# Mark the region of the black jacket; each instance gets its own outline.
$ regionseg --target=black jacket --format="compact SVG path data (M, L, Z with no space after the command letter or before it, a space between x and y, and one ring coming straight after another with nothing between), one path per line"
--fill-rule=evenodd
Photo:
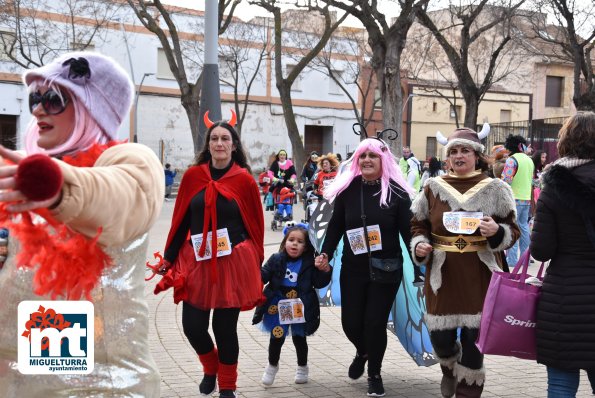
M541 262L551 259L545 278L537 311L537 361L548 366L564 369L595 369L595 161L572 169L557 165L552 167L543 176L544 187L538 199L530 249L533 257Z
M296 290L305 307L305 313L306 325L305 329L306 335L310 335L316 332L320 324L320 307L318 295L315 289L327 286L330 282L332 276L332 272L323 272L314 267L314 255L305 253L302 257L302 265L298 276ZM253 324L260 322L271 300L280 289L287 269L287 255L284 253L274 253L261 268L261 274L262 280L266 285L263 292L267 299L266 303L256 309L253 319Z

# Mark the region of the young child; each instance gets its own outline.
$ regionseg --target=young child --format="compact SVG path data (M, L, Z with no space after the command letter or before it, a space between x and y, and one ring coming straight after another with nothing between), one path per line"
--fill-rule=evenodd
M178 170L171 170L171 165L168 163L166 163L164 172L165 176L165 200L167 201L171 200L171 195L175 177L176 177L177 171Z
M262 281L266 284L264 291L267 300L265 304L257 308L253 320L253 324L259 323L263 330L270 332L269 355L269 363L266 367L261 381L264 386L271 386L279 369L279 361L281 349L285 341L286 336L291 335L297 354L297 367L295 377L295 383L299 384L308 383L308 370L307 361L308 349L306 336L313 334L318 328L320 323L320 313L318 296L314 288L324 288L330 281L332 273L330 266L316 268L314 264L314 257L313 248L308 239L307 224L298 224L293 226L286 227L284 231L285 235L278 253L273 254L261 268ZM304 308L295 310L296 306L290 307L279 304L279 300L294 299L300 298ZM286 319L301 315L306 319L304 323L281 324L280 314ZM287 309L292 313L287 317Z

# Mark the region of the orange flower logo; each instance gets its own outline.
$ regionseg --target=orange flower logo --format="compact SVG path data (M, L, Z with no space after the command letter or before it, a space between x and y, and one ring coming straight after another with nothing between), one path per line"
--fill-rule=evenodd
M21 336L28 337L31 342L31 329L36 328L42 330L49 328L55 328L61 331L66 328L71 326L70 322L64 320L64 316L61 314L57 314L54 310L50 308L46 310L43 306L40 305L37 312L32 313L29 320L26 322L25 327L26 329ZM49 348L49 339L45 336L42 340L42 350Z

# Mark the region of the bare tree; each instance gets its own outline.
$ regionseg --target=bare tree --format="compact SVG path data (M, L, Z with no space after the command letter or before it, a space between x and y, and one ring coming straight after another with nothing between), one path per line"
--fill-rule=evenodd
M363 24L368 33L368 43L372 49L372 67L376 74L382 104L383 122L385 128L393 128L400 132L402 124L403 91L401 85L401 57L406 41L408 32L414 20L416 10L427 4L429 0L396 0L401 9L400 13L392 24L388 23L384 14L379 11L377 1L359 0L321 0L326 3L349 12ZM390 143L395 154L401 156L402 146L402 134L399 134L398 138Z
M257 5L273 14L274 26L274 60L276 84L279 91L284 117L292 147L295 164L304 164L306 157L305 150L295 118L291 95L291 88L298 76L319 53L325 46L333 33L349 14L345 13L338 21L332 22L332 14L328 6L321 7L308 1L303 7L305 10L317 12L325 19L315 34L308 32L304 35L297 31L285 32L285 38L291 39L291 33L312 39L311 44L296 50L300 55L299 61L284 78L283 69L283 22L281 10L276 0L250 0L250 4ZM298 38L293 38L292 42L305 43Z
M536 14L537 18L532 18L534 32L539 39L554 46L554 54L563 61L570 62L574 65L573 90L573 101L577 110L588 110L595 111L595 87L594 62L595 55L593 51L595 44L595 5L591 2L584 2L582 7L580 1L570 0L534 0L535 7L541 14ZM557 26L548 25L545 14L552 15L557 22Z
M122 5L116 2L99 2L95 0L64 0L59 3L54 3L42 0L8 0L0 3L0 46L5 57L20 66L27 69L39 67L52 60L60 54L65 52L93 48L95 44L105 40L105 29L113 18L120 10Z
M268 38L268 25L260 26L244 23L233 23L229 25L225 36L230 42L219 47L220 69L220 82L233 88L235 111L238 117L238 132L241 136L241 128L246 115L246 111L249 101L251 88L255 82L266 79L261 68L262 63L270 54L270 44Z
M174 19L174 14L169 11L170 7L164 6L160 0L154 0L150 2L143 0L126 0L129 5L145 28L156 35L160 42L172 73L180 88L181 96L181 102L188 116L195 152L199 151L203 145L205 137L199 130L199 124L200 112L199 108L202 74L202 70L196 79L190 79L190 72L186 70L185 57L182 50L183 46ZM219 36L225 31L233 17L233 13L240 0L219 0ZM225 9L229 9L228 14L224 16Z
M367 127L372 120L376 104L380 103L380 98L375 98L376 80L371 70L370 61L372 57L371 50L366 41L366 34L365 30L350 28L345 28L337 30L337 34L333 35L320 54L312 60L310 67L324 74L334 81L337 86L348 98L352 106L357 122ZM354 96L349 88L355 86L359 97Z
M475 129L477 124L478 108L483 97L493 84L512 71L511 67L497 68L502 60L502 53L512 38L512 21L516 10L523 4L524 0L520 0L512 3L495 6L488 5L488 0L478 0L467 5L455 5L451 3L447 10L432 15L427 11L427 7L418 10L417 14L419 22L429 30L445 52L457 81L459 90L465 101L465 109L464 126ZM473 58L472 53L477 54Z

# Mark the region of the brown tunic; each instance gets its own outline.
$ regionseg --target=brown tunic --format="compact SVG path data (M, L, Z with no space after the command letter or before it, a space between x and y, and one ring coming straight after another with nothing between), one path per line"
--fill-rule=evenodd
M465 177L458 177L451 174L430 179L426 185L422 194L417 197L412 206L413 215L412 226L413 239L411 244L412 256L415 256L415 244L422 242L431 242L431 233L442 236L457 236L458 234L450 232L443 225L443 213L450 211L469 211L480 212L493 218L501 227L498 233L488 240L488 246L480 252L456 253L434 249L428 259L414 258L414 262L430 264L426 271L425 293L427 310L426 319L429 330L441 330L459 327L479 327L480 319L484 300L491 277L492 271L501 269L503 262L502 250L511 246L518 238L520 233L516 223L516 210L512 192L508 185L497 179L492 179L479 172L475 172ZM481 236L479 228L469 236Z

